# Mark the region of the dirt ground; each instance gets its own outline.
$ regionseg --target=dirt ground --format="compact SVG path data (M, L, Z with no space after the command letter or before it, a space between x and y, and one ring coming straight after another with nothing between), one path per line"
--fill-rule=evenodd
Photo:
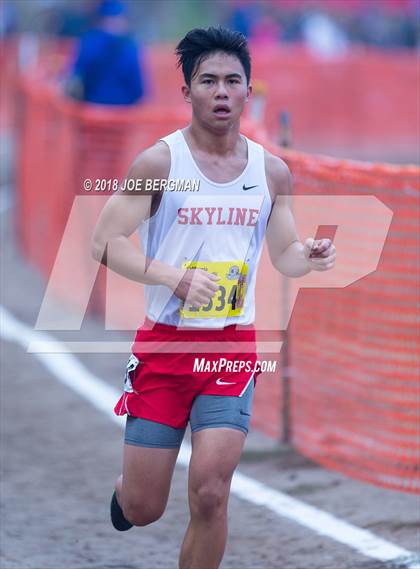
M168 508L163 518L153 525L120 534L110 525L108 509L114 481L120 472L122 452L122 432L119 427L71 390L59 383L36 358L12 342L2 342L1 441L2 458L1 515L1 569L176 569L179 549L188 520L186 469L176 467ZM325 470L288 449L262 454L254 451L261 445L271 449L273 443L253 432L239 471L278 490L319 508L411 551L419 550L419 497L374 487ZM345 546L275 514L232 495L229 508L230 533L222 569L398 569L398 564L387 564L370 559ZM13 238L13 204L1 217L3 250L2 283L2 304L17 318L32 327L36 319L45 285L38 272L23 261ZM76 355L89 370L115 388L120 390L126 354ZM101 324L86 318L78 338L100 339L103 334ZM129 339L124 333L112 333L112 339ZM55 337L70 338L71 334L53 333Z

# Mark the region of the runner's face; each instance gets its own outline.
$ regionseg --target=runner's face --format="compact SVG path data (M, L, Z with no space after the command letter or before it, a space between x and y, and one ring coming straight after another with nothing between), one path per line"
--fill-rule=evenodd
M194 117L204 123L221 130L227 129L231 125L239 120L245 103L251 92L251 86L248 86L243 66L237 57L223 53L215 53L201 63L193 76L190 87L184 86L183 92L185 99L192 104Z

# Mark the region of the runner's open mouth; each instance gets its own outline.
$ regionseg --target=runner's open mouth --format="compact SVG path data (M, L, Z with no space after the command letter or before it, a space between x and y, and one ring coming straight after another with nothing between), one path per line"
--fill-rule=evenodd
M218 115L225 115L230 114L230 109L228 106L220 105L222 106L217 106L215 107L213 112Z

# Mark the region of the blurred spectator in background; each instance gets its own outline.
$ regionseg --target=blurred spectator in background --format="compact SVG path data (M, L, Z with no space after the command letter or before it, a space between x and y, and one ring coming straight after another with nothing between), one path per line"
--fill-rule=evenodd
M256 3L249 0L232 0L231 12L229 17L228 26L231 29L238 31L248 38L250 37L254 23L258 16L258 7Z
M420 0L322 0L248 0L229 0L230 9L226 23L227 27L240 32L259 43L267 42L272 43L276 38L283 43L304 43L314 55L327 59L340 56L346 53L351 43L373 45L382 48L414 48L419 45L420 33L420 17L419 12Z
M330 59L342 56L347 52L348 41L345 33L338 24L328 13L315 10L311 10L304 16L302 27L302 33L305 44L311 53L315 56L324 59Z
M359 12L359 29L361 33L361 39L366 42L384 48L390 48L398 46L407 47L415 47L416 43L418 44L419 18L419 2L415 4L403 6L398 9L398 5L386 4L382 6L378 4L372 3L368 4L363 11Z
M126 16L126 8L121 0L102 0L99 5L99 23L97 27L87 32L81 39L78 53L70 77L67 82L65 90L68 95L76 99L91 103L107 105L131 105L140 101L144 95L144 80L140 49L135 42L128 34L128 20Z
M9 1L0 0L0 38L3 38L15 32L16 30L16 6Z
M226 25L230 29L238 31L254 43L260 45L277 44L280 36L279 30L279 26L275 16L275 7L269 4L259 2L259 0L232 0L231 8Z
M96 11L97 1L89 0L72 0L72 2L62 2L57 5L57 34L64 37L80 37L88 31L92 26L92 22L95 18L93 16L97 16Z

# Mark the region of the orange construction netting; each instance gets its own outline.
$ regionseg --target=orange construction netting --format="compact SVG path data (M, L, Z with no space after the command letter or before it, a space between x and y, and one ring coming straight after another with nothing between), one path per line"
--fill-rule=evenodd
M393 211L393 218L376 271L345 288L315 289L300 291L289 329L292 384L291 415L292 441L301 452L326 466L360 479L407 491L419 492L419 387L419 324L418 319L419 297L420 173L418 168L356 163L292 154L284 156L295 178L295 193L300 194L367 195L374 196ZM356 226L354 233L362 257L370 241L363 241L364 228Z

